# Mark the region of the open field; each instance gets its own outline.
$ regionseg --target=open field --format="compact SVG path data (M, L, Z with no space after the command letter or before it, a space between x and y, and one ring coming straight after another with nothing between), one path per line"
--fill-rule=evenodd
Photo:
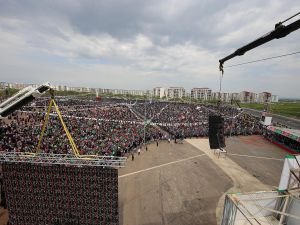
M296 118L300 119L300 102L279 102L277 103L272 103L271 106L271 111L272 113L290 117ZM254 109L259 110L263 110L264 106L263 104L253 103L251 104L241 104L242 107Z

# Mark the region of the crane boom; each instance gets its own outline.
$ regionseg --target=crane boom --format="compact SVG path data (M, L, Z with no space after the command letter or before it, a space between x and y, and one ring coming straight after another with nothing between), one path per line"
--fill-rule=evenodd
M223 73L223 66L224 62L237 56L240 56L245 54L246 52L266 43L274 39L279 39L284 37L300 28L300 19L299 19L287 25L283 25L282 22L276 24L274 30L270 32L240 48L231 54L219 60L220 65L220 69Z

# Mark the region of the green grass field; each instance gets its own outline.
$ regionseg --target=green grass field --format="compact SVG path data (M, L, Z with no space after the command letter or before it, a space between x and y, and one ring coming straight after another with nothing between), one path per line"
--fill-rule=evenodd
M286 116L295 118L300 119L300 102L279 102L277 103L272 103L271 106L271 111L272 113ZM263 104L252 103L254 104L241 104L242 108L243 107L254 109L261 110L265 109Z

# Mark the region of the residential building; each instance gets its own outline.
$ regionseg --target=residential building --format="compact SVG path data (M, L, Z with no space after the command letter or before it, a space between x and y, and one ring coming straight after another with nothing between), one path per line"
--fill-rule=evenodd
M240 100L239 97L239 93L231 93L231 97L230 101L233 100L237 101Z
M215 101L220 99L220 92L212 92L211 96L211 100Z
M165 97L165 89L161 87L155 87L153 90L153 96L156 97L162 98Z
M22 89L28 86L28 84L14 83L9 83L8 86L8 88L18 89Z
M167 90L167 97L170 98L181 98L185 96L185 89L182 87L169 87Z
M278 102L279 100L279 96L277 95L272 95L271 98L271 102Z
M194 99L207 101L211 99L212 95L212 90L208 88L193 88L191 91L191 98Z
M240 102L243 103L253 103L257 102L257 96L259 96L255 93L247 91L242 91L241 93L240 91L239 98Z
M69 88L65 85L57 85L53 86L54 88L54 90L59 91L67 91Z
M263 93L259 93L258 98L258 102L260 103L271 102L271 100L272 94L269 92L261 92Z
M221 101L230 103L232 100L236 100L242 103L253 103L278 102L280 96L276 95L273 95L269 92L263 92L258 94L248 91L243 91L239 93L223 92L221 94L218 92L214 92L209 88L195 88L191 89L191 92L187 93L183 87L171 87L167 88L160 87L156 87L151 90L136 90L114 89L93 88L85 87L69 87L65 85L53 85L54 89L58 91L66 91L87 92L98 93L99 95L104 94L123 95L142 96L153 97L153 96L161 98L166 97L171 99L174 98L181 98L185 97L191 100L193 99L198 100L208 101L213 100L215 101L221 99ZM17 89L21 89L30 85L34 87L39 86L36 84L10 83L4 82L0 82L0 89L11 88Z
M224 92L222 93L221 94L221 101L223 102L227 102L227 103L231 101L232 97L232 93L230 93L226 92L228 93Z
M0 82L0 89L4 89L9 87L8 86L9 84L5 82Z

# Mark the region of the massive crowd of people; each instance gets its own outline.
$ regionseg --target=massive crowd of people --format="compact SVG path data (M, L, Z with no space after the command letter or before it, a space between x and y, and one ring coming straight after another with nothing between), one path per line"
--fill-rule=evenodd
M100 120L96 118L68 116L64 116L64 121L68 128L81 154L119 155L127 152L140 145L144 142L144 125L133 121L118 121ZM40 113L33 113L21 112L13 115L6 121L1 121L0 126L1 132L0 151L35 151L41 131L44 114ZM56 115L51 115L45 133L41 146L42 151L48 153L71 153L69 142L60 122ZM162 133L156 128L152 126L147 126L145 134L145 141L149 141L153 139L158 139L162 137Z
M137 111L141 115L152 121L152 122L157 124L172 135L178 138L199 137L208 136L208 121L209 115L215 114L219 114L224 117L225 123L224 122L225 135L242 135L261 134L261 126L259 123L259 119L244 113L233 106L227 105L222 105L218 106L214 105L199 105L184 103L153 102L151 103L140 103L133 106L133 109Z
M184 103L164 102L130 102L126 100L118 99L102 99L98 101L82 98L78 99L72 98L58 98L56 101L62 113L65 122L81 154L117 155L124 154L141 145L152 140L160 139L198 137L208 136L208 117L212 114L221 114L224 118L224 127L225 135L241 135L262 134L262 128L258 119L246 114L234 107L229 105L200 105ZM0 121L0 151L35 151L41 131L47 107L50 99L42 98L22 108L6 119ZM70 153L71 149L64 131L56 113L54 109L52 109L41 147L41 151L55 153Z

